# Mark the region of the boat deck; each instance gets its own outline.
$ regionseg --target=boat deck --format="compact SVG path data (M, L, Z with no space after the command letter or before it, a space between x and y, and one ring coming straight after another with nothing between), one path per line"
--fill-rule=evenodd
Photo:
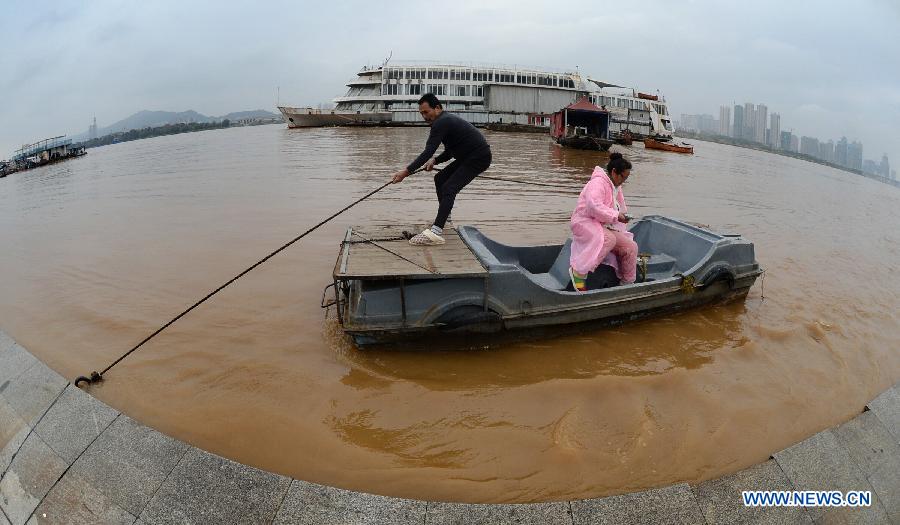
M422 247L410 245L403 232L415 234L423 230L425 226L401 225L387 226L348 227L334 270L334 280L361 279L412 279L485 277L489 274L453 227L445 228L443 236L447 242L443 245Z

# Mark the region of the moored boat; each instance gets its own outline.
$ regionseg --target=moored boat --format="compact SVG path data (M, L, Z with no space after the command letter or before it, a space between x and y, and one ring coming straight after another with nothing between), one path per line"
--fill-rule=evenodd
M621 132L615 140L616 143L621 145L630 146L633 144L633 136L630 131L626 129Z
M343 126L354 126L379 125L390 123L393 118L393 113L384 111L355 111L323 110L311 108L299 108L284 106L279 106L278 108L289 128Z
M680 153L693 154L693 147L689 145L680 145L664 143L647 137L644 141L645 148L675 152Z
M615 324L651 315L677 311L693 306L744 297L762 271L755 258L753 243L739 236L718 234L677 220L659 216L648 216L633 223L629 228L641 252L636 283L619 286L611 267L602 265L588 277L589 291L573 292L568 275L571 240L562 245L514 247L494 241L472 226L445 230L446 245L425 248L410 246L397 227L373 231L349 228L343 243L333 272L334 303L344 331L360 345L397 340L436 331L491 332L582 323Z
M559 71L511 65L428 61L396 61L389 58L375 67L363 67L346 84L346 93L333 99L334 109L320 109L284 106L279 107L289 127L377 125L388 121L393 125L426 125L418 111L418 98L429 92L437 96L445 109L478 126L493 124L513 124L539 126L547 129L551 114L585 96L595 105L609 107L610 116L610 134L617 137L622 129L630 129L637 139L649 136L668 141L674 131L665 98L661 96L650 97L633 89L582 76L577 70Z
M560 145L577 149L599 150L606 151L613 143L609 136L610 113L591 103L584 97L553 114L550 119L550 134Z

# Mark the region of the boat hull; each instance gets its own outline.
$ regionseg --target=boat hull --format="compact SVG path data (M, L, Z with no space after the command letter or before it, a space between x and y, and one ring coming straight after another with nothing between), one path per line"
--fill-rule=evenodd
M682 146L664 143L653 139L648 138L644 140L644 148L687 154L693 154L693 146Z
M559 138L557 142L562 146L577 149L600 151L607 151L614 142L611 140L587 136L575 136L573 137L565 137Z
M393 118L392 112L354 112L327 110L321 110L309 108L278 107L289 128L344 126L362 126L383 125L391 122Z
M620 325L637 320L674 314L684 311L711 305L721 305L743 300L756 280L755 275L733 289L726 281L720 281L687 295L679 288L664 296L635 301L625 305L593 305L577 310L568 309L552 312L498 316L494 319L486 318L475 318L471 323L446 326L393 327L356 329L345 325L344 330L358 347L412 341L433 334L470 336L474 334L492 334L499 337L506 333L538 338L550 337L574 330L588 330Z

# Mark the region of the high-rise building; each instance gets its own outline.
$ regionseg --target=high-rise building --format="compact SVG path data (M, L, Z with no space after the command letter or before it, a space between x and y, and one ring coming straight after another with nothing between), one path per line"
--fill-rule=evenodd
M700 130L698 115L681 114L681 116L679 124L679 128L686 131L695 132L699 132Z
M698 120L701 133L702 132L710 134L716 134L719 132L720 126L719 122L712 115L706 114L698 115Z
M799 151L799 139L797 135L792 134L791 136L791 140L790 151L796 153L800 152Z
M851 169L862 170L863 152L863 144L857 141L853 141L847 148L847 166Z
M780 143L779 145L780 149L787 151L791 151L792 133L789 131L784 131L780 133Z
M756 123L754 133L754 140L759 143L764 144L766 143L767 116L767 107L763 104L759 104L756 109Z
M741 138L743 133L743 112L744 108L739 105L734 105L734 115L733 128L731 136L734 138Z
M780 114L776 113L772 113L770 117L770 132L769 145L777 149L780 147Z
M869 159L864 159L862 166L862 171L867 174L876 175L878 174L878 165L873 160Z
M896 170L891 170L891 177L893 180L897 180L897 177Z
M834 144L832 140L827 141L829 142L819 142L819 158L824 161L829 162L834 162Z
M92 124L89 127L89 139L93 140L97 138L97 125L96 118L94 115Z
M848 145L846 137L842 137L835 146L834 155L834 162L841 166L848 167Z
M880 168L880 174L886 178L890 177L891 172L887 154L885 153L881 159Z
M800 153L806 155L818 158L819 152L818 139L814 138L815 137L802 136L800 140Z
M719 121L715 119L712 115L706 114L700 114L696 115L688 114L681 114L681 119L679 123L679 128L688 131L712 134L718 134L720 127Z
M727 106L720 106L719 125L719 134L725 136L730 136L731 128L731 107Z
M756 113L754 104L749 102L744 104L744 113L742 139L751 140L751 141L755 139Z

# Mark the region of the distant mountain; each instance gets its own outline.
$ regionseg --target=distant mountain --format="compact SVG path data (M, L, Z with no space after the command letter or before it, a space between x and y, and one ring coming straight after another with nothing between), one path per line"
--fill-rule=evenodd
M191 110L180 112L142 110L126 118L105 127L98 128L97 133L98 137L114 133L150 127L156 127L168 124L187 123L203 123L218 122L225 119L236 120L250 118L268 118L279 117L274 113L263 110L257 110L233 112L220 117L210 117ZM71 136L72 139L77 141L89 138L89 131Z
M161 126L166 124L187 123L193 122L202 123L210 122L217 119L211 118L192 110L182 112L154 111L143 110L132 115L109 126L98 129L98 136L135 129Z
M264 110L257 110L234 112L228 114L221 117L216 117L216 120L221 120L228 119L232 121L236 120L252 118L279 118L279 114L274 113Z

